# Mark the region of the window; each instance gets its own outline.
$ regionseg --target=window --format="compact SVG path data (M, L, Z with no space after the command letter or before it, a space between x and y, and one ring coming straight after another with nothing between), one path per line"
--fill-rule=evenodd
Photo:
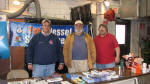
M125 25L118 25L117 23L116 28L116 38L119 44L125 44Z

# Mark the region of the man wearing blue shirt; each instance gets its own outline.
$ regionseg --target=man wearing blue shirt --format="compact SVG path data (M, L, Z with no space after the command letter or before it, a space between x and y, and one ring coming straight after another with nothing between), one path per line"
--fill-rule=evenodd
M28 46L27 53L27 58L28 68L29 70L33 70L32 75L32 77L46 77L50 76L55 73L55 63L58 62L60 63L58 67L59 70L62 70L63 68L64 59L62 51L61 44L57 36L56 36L50 32L51 28L51 21L47 19L46 19L42 21L42 31L38 34L34 36L33 37L30 42Z

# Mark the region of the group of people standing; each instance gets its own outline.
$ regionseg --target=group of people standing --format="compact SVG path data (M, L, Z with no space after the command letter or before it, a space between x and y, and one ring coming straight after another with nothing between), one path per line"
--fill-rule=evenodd
M100 24L98 29L99 33L93 40L91 36L83 31L83 27L84 25L82 21L80 20L75 21L74 27L75 32L67 36L65 41L63 49L62 48L61 44L57 36L51 33L51 21L47 19L44 19L42 22L42 31L38 34L34 36L33 37L30 42L27 49L27 58L28 68L29 70L33 70L32 75L34 77L46 77L50 76L55 73L55 63L58 62L59 62L58 70L62 70L64 66L64 64L68 67L68 71L69 73L73 73L87 71L90 69L92 69L94 64L96 63L96 69L112 68L116 66L116 63L119 63L120 59L120 49L118 43L116 39L112 34L108 33L108 29L106 25L102 24Z

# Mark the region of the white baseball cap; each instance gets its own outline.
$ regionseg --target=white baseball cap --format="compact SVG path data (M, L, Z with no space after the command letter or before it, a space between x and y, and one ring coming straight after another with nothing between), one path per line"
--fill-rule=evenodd
M42 19L42 24L46 22L50 23L51 25L51 21L48 19L44 19L43 21Z
M75 23L76 24L82 24L84 23L80 20L76 20Z

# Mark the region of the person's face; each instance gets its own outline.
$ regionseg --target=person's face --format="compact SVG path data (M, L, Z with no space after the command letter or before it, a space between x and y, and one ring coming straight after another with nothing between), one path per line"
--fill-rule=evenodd
M99 34L102 35L106 35L107 31L105 27L101 26L99 29Z
M83 24L75 24L75 33L79 33L79 34L83 32Z
M43 32L48 33L50 32L51 26L50 28L50 23L46 22L42 24L42 26Z

